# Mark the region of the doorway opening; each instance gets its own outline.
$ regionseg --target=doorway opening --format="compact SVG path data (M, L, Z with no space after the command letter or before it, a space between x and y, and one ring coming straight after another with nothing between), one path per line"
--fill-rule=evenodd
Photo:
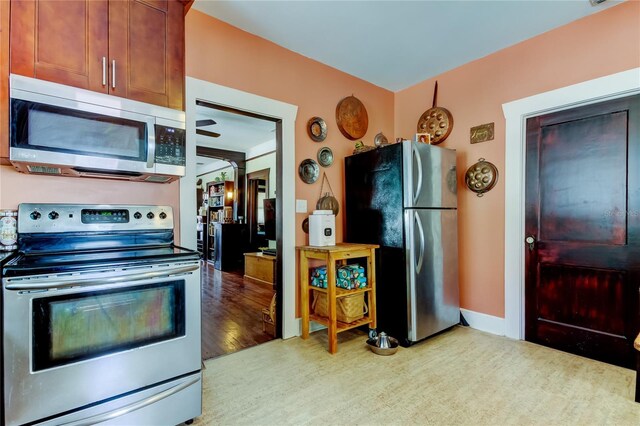
M281 134L281 121L197 99L195 110L196 138L196 171L197 243L203 254L203 264L201 284L202 304L202 358L207 359L223 355L257 345L281 336L278 318L282 314L277 295L282 286L276 272L280 263L277 242L281 237L281 230L276 224L277 181L281 179L277 148Z

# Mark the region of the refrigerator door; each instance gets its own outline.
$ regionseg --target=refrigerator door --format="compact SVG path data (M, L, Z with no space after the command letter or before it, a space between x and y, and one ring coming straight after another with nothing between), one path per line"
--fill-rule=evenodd
M345 208L347 220L346 235L346 241L354 243L374 243L386 247L402 248L404 244L403 229L402 158L402 146L395 144L367 152L351 156L345 157L345 185L346 193Z
M415 342L459 323L459 309L457 233L457 211L453 209L405 209L404 216L406 232L407 306L408 339Z
M423 143L405 141L403 145L403 168L404 208L457 208L457 200L456 151Z

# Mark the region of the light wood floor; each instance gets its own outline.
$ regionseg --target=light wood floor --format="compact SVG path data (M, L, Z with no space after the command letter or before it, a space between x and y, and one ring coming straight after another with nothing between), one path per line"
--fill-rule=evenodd
M222 272L215 269L211 264L204 262L201 279L202 315L202 359L207 359L234 352L272 340L272 336L262 331L262 309L269 307L273 294L272 287L267 285L244 279L241 272L237 273Z
M347 425L428 424L503 425L640 425L640 405L633 402L635 372L529 343L492 335L467 328L457 328L407 349L401 348L394 356L382 357L371 353L365 344L366 336L359 332L339 334L338 354L331 356L326 350L326 331L315 332L307 341L301 339L277 340L234 354L207 361L204 372L203 415L195 420L197 425Z

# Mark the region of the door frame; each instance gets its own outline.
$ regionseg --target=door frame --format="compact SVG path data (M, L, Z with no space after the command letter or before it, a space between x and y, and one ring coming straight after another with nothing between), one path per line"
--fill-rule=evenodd
M502 105L503 112L506 120L505 149L505 246L504 258L505 312L504 330L507 337L524 340L525 310L524 306L525 282L525 257L523 240L525 235L525 169L526 120L531 117L636 94L640 94L640 67L606 76L509 102Z
M186 118L195 117L196 100L203 100L227 107L281 120L281 146L277 147L278 164L281 170L282 179L277 184L282 196L281 227L282 249L278 256L282 259L282 314L281 331L284 339L300 335L300 325L295 316L296 283L295 274L296 259L295 246L295 172L297 168L295 164L295 123L298 106L275 100L191 77L186 77ZM180 226L181 246L196 249L196 233L188 231L194 229L195 208L196 166L196 133L194 123L186 122L186 174L180 181Z

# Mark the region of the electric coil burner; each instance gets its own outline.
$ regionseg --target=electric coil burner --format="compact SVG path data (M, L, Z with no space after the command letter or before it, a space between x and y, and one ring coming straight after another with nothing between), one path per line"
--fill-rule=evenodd
M20 204L18 217L19 254L2 268L3 322L3 422L7 425L39 424L56 425L64 424L87 425L95 423L137 425L177 424L201 415L200 270L199 253L173 245L173 215L170 206Z

